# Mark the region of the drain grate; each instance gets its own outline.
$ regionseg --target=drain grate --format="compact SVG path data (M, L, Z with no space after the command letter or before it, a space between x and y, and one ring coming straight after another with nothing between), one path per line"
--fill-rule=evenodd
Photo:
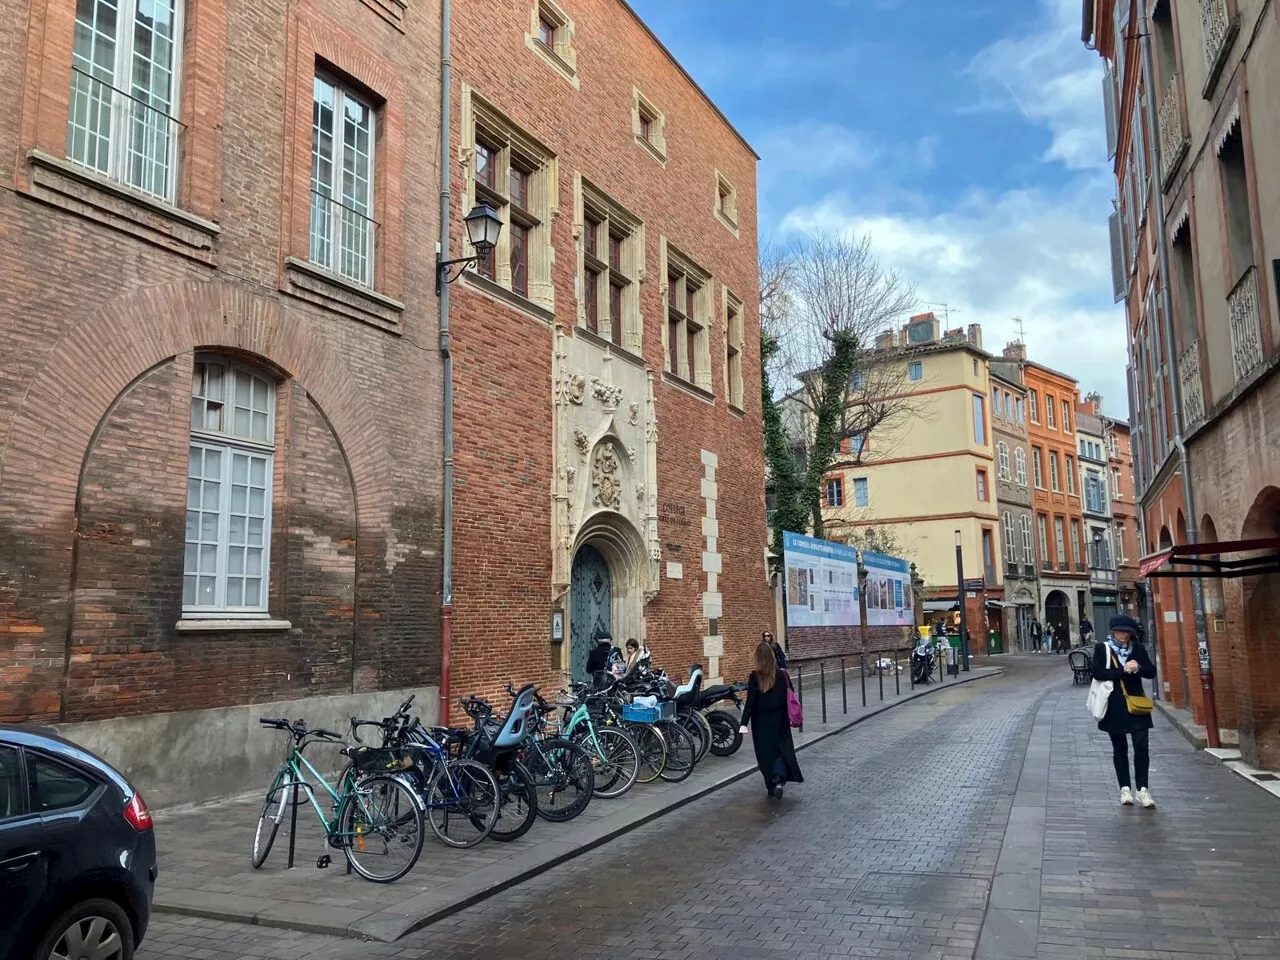
M1252 775L1255 780L1262 782L1269 782L1280 781L1280 777L1272 773L1267 773L1257 773Z
M861 879L851 895L852 901L917 907L937 906L951 910L967 908L985 908L990 886L989 881L983 878L960 875L923 873L870 872Z

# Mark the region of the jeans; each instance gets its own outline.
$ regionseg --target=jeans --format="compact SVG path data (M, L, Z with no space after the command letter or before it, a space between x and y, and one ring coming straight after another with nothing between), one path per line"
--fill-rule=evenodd
M783 758L779 755L774 761L771 772L770 778L770 782L786 781L787 769L786 764Z
M1113 763L1120 787L1131 787L1135 785L1130 778L1127 735L1132 737L1134 748L1134 779L1138 790L1148 787L1149 759L1149 730L1144 729L1134 731L1130 734L1109 733L1113 750Z

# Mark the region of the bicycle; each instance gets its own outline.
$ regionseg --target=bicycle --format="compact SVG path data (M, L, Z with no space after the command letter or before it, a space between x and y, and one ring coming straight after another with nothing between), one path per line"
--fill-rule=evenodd
M557 709L534 691L535 705L531 718L535 733L543 735L526 740L518 756L522 765L533 777L538 791L538 815L552 822L566 822L575 818L586 809L594 793L595 779L592 760L585 749L571 740L561 737L546 737L546 716ZM513 698L518 695L509 682L506 689Z
M592 706L596 706L595 715L599 715L600 694L587 693L587 685L577 684L567 700L557 703L565 711L560 725L562 735L582 745L591 757L595 770L595 784L594 795L603 799L614 799L627 793L637 781L640 764L639 750L631 737L621 729L608 727L595 728Z
M323 828L328 846L342 850L353 871L371 882L391 883L405 876L418 861L424 840L422 804L411 785L402 775L406 760L391 750L356 751L344 746L343 753L353 760L350 772L344 772L336 791L304 755L305 747L315 742L343 743L340 735L320 728L309 730L303 720L260 718L260 725L287 732L293 741L269 788L255 833L251 865L257 870L265 863L285 814L286 804L297 803L298 792L304 792ZM331 818L322 810L308 772L329 796L333 813ZM317 867L328 867L328 855L318 858Z
M489 836L496 841L509 842L520 838L531 828L538 815L538 799L535 779L519 761L518 755L524 741L533 731L531 718L535 688L530 684L519 692L508 716L499 721L493 719L493 707L487 700L474 696L461 698L458 703L474 722L474 732L458 729L449 730L449 745L459 756L481 762L493 772L499 787L499 808L498 821Z

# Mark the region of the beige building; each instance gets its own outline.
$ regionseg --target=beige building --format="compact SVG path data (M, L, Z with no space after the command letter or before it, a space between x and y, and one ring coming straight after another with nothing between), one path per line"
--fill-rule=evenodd
M911 410L906 428L855 438L847 443L826 477L824 519L828 538L840 539L843 533L876 526L893 534L904 556L916 563L934 609L944 608L957 597L956 554L957 532L963 549L965 580L981 580L984 589L971 589L967 598L971 634L977 639L988 631L975 626L985 598L990 610L989 629L1001 631L1000 603L1004 593L1004 562L997 497L989 356L982 348L980 327L942 332L934 314L923 314L899 331L879 337L877 349L900 359L905 373L900 391ZM855 378L852 405L877 400L863 395Z

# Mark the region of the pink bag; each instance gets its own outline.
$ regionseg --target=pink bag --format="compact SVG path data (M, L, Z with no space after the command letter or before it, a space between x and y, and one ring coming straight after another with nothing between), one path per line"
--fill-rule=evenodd
M780 671L786 684L786 691L788 718L790 727L799 729L803 727L803 707L791 683L789 675L786 670Z

